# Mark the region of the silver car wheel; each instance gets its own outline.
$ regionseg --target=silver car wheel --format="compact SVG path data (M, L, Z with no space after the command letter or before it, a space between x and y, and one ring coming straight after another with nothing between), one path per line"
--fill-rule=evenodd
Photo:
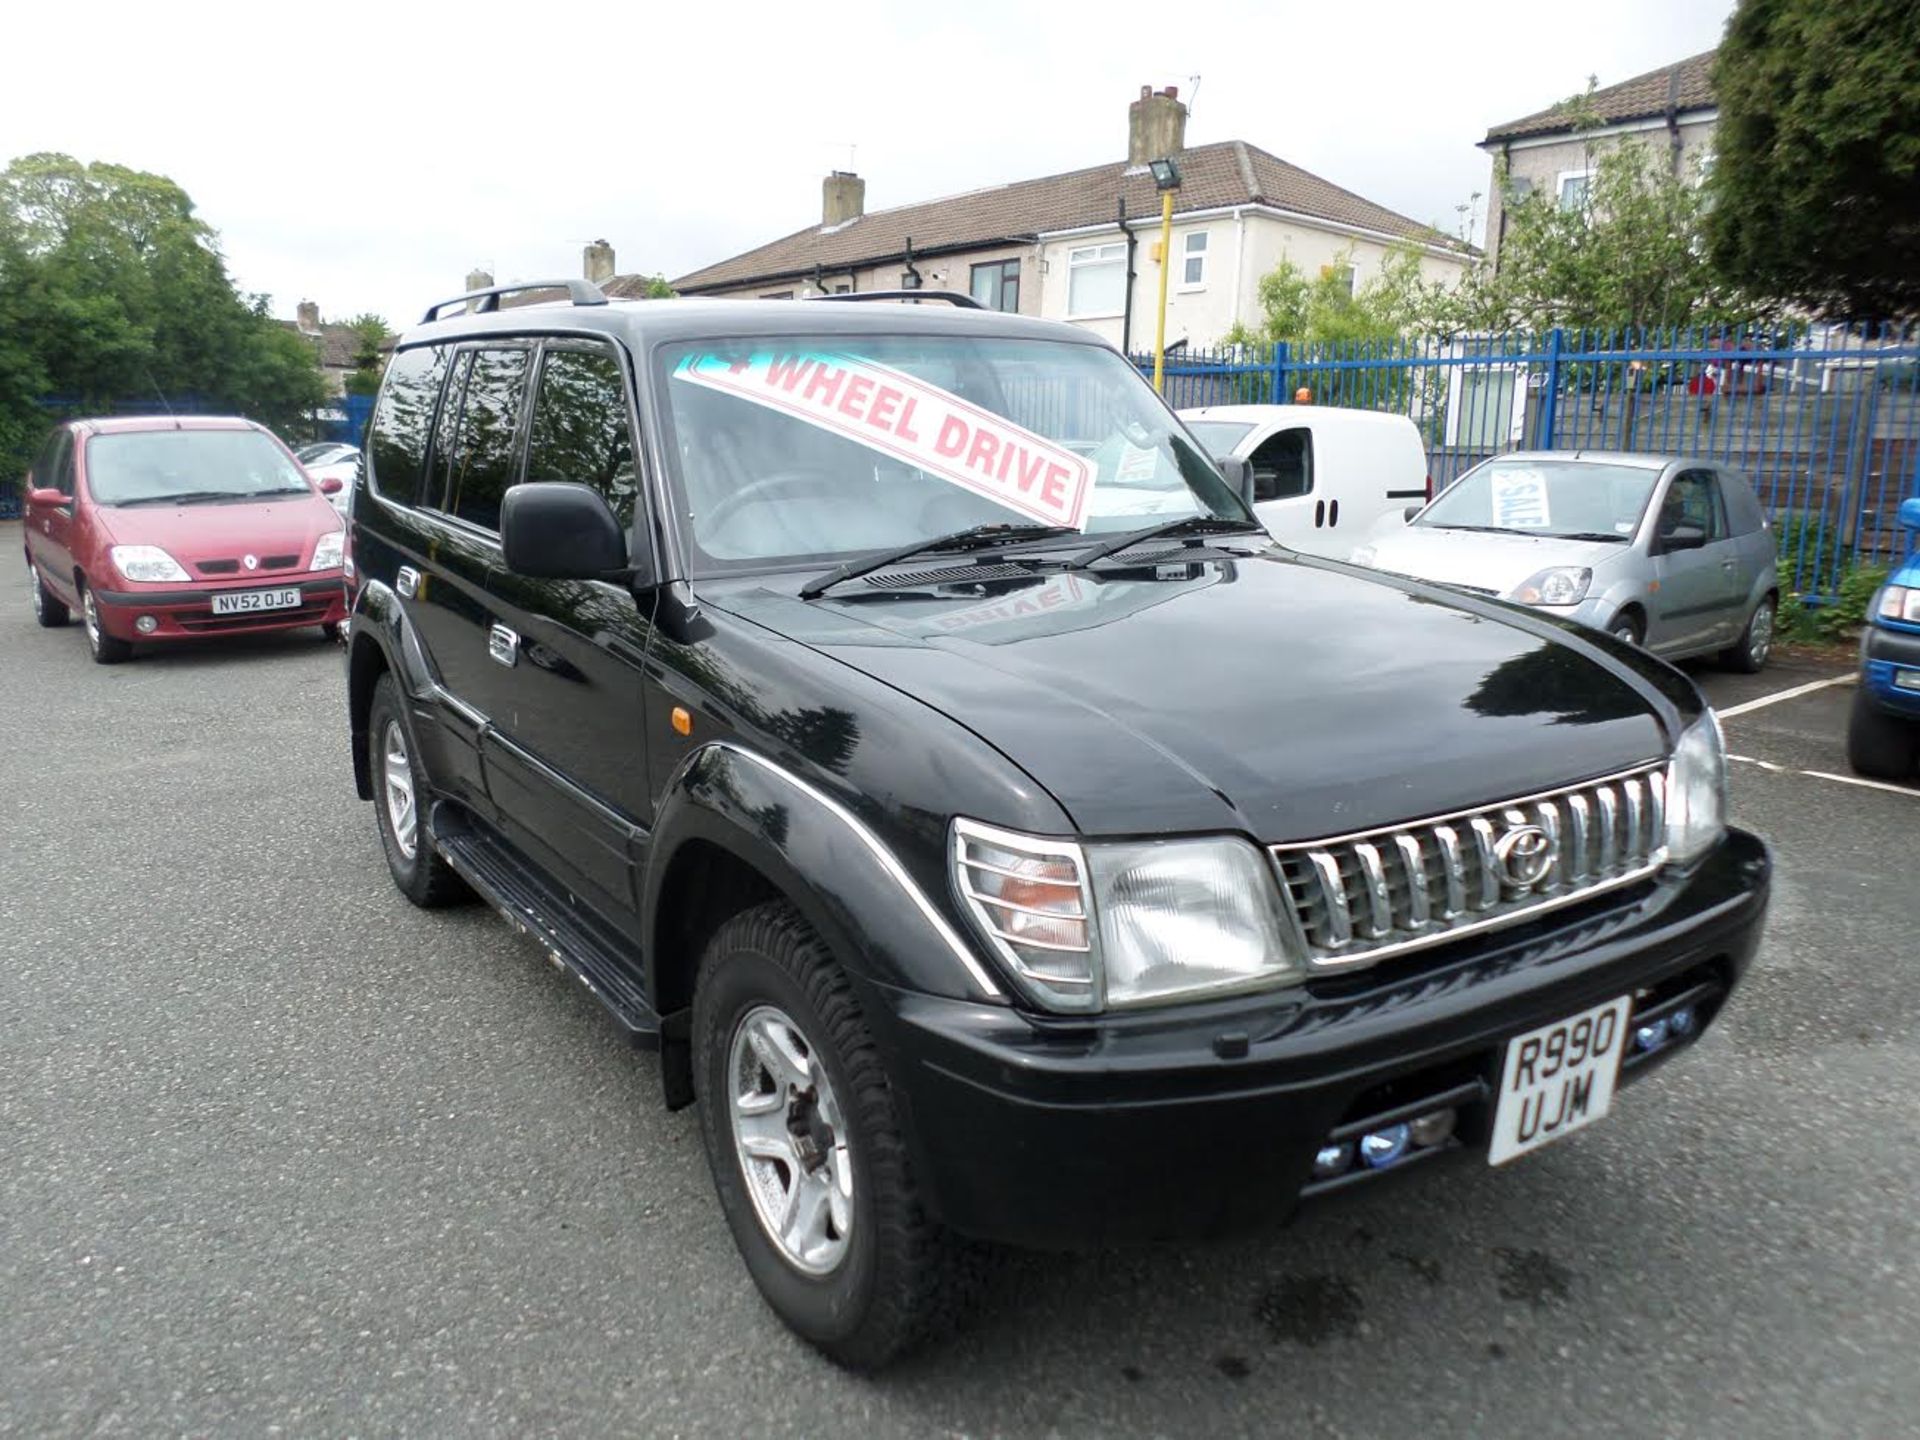
M37 568L29 563L31 605L36 619L43 618L45 613L45 592Z
M1763 600L1751 619L1748 631L1748 658L1756 669L1763 666L1770 652L1775 620L1775 611L1772 602Z
M807 1038L786 1013L769 1004L751 1009L735 1027L729 1055L729 1113L737 1157L757 1218L786 1261L807 1274L824 1275L839 1266L849 1250L853 1217L853 1172L847 1125L825 1069Z
M83 590L82 597L83 623L89 643L95 650L99 649L101 638L100 622L93 592L90 587Z
M389 825L397 846L409 861L416 856L418 824L416 796L406 739L398 721L389 719L382 740L382 776Z

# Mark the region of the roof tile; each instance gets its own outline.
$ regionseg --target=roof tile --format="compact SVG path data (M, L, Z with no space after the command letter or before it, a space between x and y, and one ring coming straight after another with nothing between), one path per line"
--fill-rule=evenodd
M1603 125L1664 116L1670 101L1681 111L1707 109L1717 104L1710 77L1716 51L1709 51L1595 91L1591 97L1592 110ZM1483 143L1575 130L1578 111L1575 101L1564 101L1533 114L1490 128Z

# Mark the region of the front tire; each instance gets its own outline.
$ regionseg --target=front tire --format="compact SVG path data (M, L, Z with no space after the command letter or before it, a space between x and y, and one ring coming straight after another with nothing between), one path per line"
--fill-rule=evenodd
M1750 616L1739 641L1720 655L1723 666L1741 673L1759 673L1765 666L1769 657L1775 629L1776 602L1773 596L1765 596Z
M31 605L37 622L42 628L58 628L66 626L70 619L70 612L67 606L46 589L38 568L29 559Z
M1622 611L1608 624L1608 633L1615 638L1635 647L1641 647L1644 639L1644 624L1633 611Z
M1920 725L1889 714L1877 706L1864 690L1857 690L1852 702L1847 737L1848 762L1854 771L1865 777L1897 781L1905 780L1912 774L1920 748Z
M367 735L369 773L373 778L376 825L395 885L412 903L423 908L436 908L469 898L472 892L435 848L425 817L431 790L397 687L389 674L376 680L369 711Z
M933 1222L920 1202L888 1077L847 978L825 945L791 906L776 900L729 918L712 937L701 960L692 1016L693 1067L706 1151L721 1203L746 1266L768 1304L791 1329L839 1364L864 1372L879 1368L952 1323L977 1273L976 1254Z
M80 584L83 624L90 653L96 663L104 665L120 664L132 657L132 643L113 636L106 632L93 591L83 580Z

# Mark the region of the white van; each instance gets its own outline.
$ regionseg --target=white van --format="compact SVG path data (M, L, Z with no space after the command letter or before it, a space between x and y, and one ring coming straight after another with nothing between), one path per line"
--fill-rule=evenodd
M1427 503L1430 491L1426 453L1415 425L1404 415L1318 405L1220 405L1177 412L1210 455L1248 459L1254 472L1255 512L1276 540L1297 550L1343 560L1368 540L1381 517Z

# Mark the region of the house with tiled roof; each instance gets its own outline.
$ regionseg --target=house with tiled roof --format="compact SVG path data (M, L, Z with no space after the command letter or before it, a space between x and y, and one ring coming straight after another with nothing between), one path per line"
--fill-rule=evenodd
M1499 242L1504 233L1506 203L1542 191L1569 208L1582 204L1600 147L1624 141L1661 145L1676 176L1689 174L1709 155L1719 114L1712 84L1713 51L1708 51L1490 128L1479 147L1489 154L1493 168L1487 230L1487 250L1497 264Z
M1412 245L1431 277L1451 282L1476 253L1433 228L1323 179L1243 140L1185 145L1186 109L1173 86L1157 92L1145 87L1130 107L1127 159L872 212L865 210L865 180L839 171L825 178L820 222L672 280L679 294L779 298L849 291L917 289L966 292L992 308L1078 323L1133 351L1151 348L1159 282L1161 202L1147 162L1172 157L1179 171L1168 281L1168 341L1211 346L1237 322L1258 322L1258 280L1286 258L1312 276L1327 268L1359 285L1377 271L1393 245Z
M297 320L278 322L310 343L315 350L330 397L336 398L344 394L346 377L356 368L355 361L360 341L357 333L350 325L334 322L322 322L317 302L302 300L297 307Z

